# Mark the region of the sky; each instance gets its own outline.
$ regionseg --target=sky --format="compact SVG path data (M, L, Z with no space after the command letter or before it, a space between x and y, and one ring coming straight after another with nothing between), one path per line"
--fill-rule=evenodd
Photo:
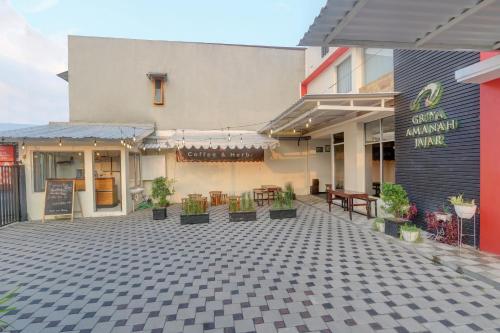
M44 124L50 121L67 121L69 117L67 83L55 75L67 69L67 35L99 36L163 40L286 46L296 46L327 0L0 0L0 123Z

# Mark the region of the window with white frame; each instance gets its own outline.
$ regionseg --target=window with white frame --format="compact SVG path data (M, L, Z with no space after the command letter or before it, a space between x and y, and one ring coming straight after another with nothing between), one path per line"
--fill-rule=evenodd
M45 182L49 179L84 179L84 156L83 152L47 152L35 151L33 154L33 176L34 192L41 192L45 191ZM78 190L85 190L81 188Z
M364 83L367 84L376 80L388 73L393 72L393 50L387 49L366 48L364 51Z
M346 59L337 66L337 93L348 93L352 91L352 78L351 61L351 57L349 57Z
M129 186L132 188L141 186L141 167L140 154L138 153L129 153Z

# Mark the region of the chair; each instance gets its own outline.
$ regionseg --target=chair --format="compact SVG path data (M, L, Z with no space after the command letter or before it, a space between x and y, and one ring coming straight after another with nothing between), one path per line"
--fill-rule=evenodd
M262 188L255 188L257 189L253 189L253 198L255 202L256 202L258 206L263 206L264 204L264 200L266 199L268 199L263 196L268 194L267 190L266 190Z
M210 198L210 204L213 206L217 206L222 204L221 200L222 192L223 191L211 191L209 192Z

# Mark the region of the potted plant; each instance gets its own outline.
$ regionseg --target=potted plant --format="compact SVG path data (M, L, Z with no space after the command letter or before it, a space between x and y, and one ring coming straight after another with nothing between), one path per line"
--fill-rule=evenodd
M458 195L450 197L449 201L454 207L455 211L460 218L462 218L469 219L473 217L476 211L477 207L477 206L474 199L470 200L467 200L463 198L463 194Z
M382 207L386 213L390 214L390 216L384 218L385 224L385 234L395 237L399 237L400 227L410 220L403 218L407 214L411 206L406 192L402 186L398 184L384 183L382 187L381 197L382 201Z
M152 191L151 195L154 200L153 209L153 220L164 220L167 216L167 208L170 203L167 197L171 196L174 192L172 186L174 181L170 179L166 179L165 177L158 177L153 180L152 187Z
M438 221L448 222L451 221L452 217L452 215L449 206L444 203L443 203L442 207L435 212L434 213L435 216Z
M235 200L230 200L229 205L229 222L250 221L257 221L256 211L253 200L249 191L241 194L240 204Z
M293 205L293 191L292 193L289 188L286 192L277 192L275 199L273 203L273 208L269 209L271 219L296 218L296 209Z
M375 231L384 232L385 230L385 223L384 219L380 218L376 218L373 223L373 228Z
M295 194L293 186L291 182L287 182L285 185L285 192L293 193L292 194L293 201L294 200L296 200L296 194Z
M206 208L204 202L201 200L193 198L189 198L182 204L181 222L180 220L181 225L192 224L209 223L209 213L206 212Z
M400 227L400 229L401 239L402 239L408 242L416 242L420 237L420 232L421 230L413 224L406 223Z

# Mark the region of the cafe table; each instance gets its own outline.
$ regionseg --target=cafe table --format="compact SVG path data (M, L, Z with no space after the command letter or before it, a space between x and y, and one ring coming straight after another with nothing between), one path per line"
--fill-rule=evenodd
M345 204L343 208L349 212L349 217L352 221L352 215L355 206L365 206L367 213L366 215L369 219L371 216L371 206L369 197L368 193L349 190L339 189L330 189L328 193L329 193L328 203L329 207L329 211L331 212L331 206L334 198L338 198L342 199ZM354 203L356 199L363 201L363 203Z

